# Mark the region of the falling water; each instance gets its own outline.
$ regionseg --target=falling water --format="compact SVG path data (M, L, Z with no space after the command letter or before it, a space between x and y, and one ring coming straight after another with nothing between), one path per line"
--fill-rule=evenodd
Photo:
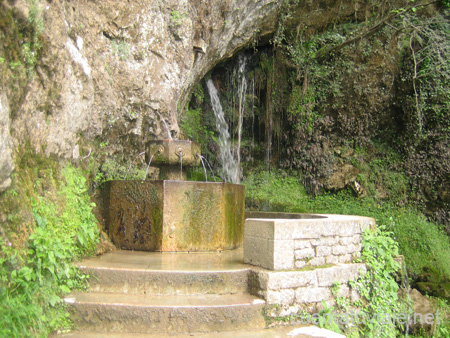
M180 161L180 180L183 181L183 153L181 152L179 153Z
M246 102L247 81L246 76L245 70L247 59L242 53L238 58L239 63L238 74L238 104L239 102L238 111L238 138L237 149L236 153L237 157L236 164L239 172L241 159L240 158L240 154L242 131L243 119L245 110Z
M201 161L202 166L203 166L205 178L205 181L208 182L207 175L206 167L204 162L203 157L202 155L198 154L199 157Z
M222 106L219 99L217 90L211 78L207 82L208 91L211 99L212 107L215 115L216 121L216 127L219 132L220 157L222 164L223 175L224 175L223 179L227 182L238 183L239 181L239 174L237 164L231 152L230 135L228 130L228 126L226 121Z
M132 164L131 160L130 163L127 169L127 171L124 179L126 180L131 169ZM137 158L145 154L145 152L142 152L140 153L135 157Z
M200 155L204 162L207 164L210 171L211 172L213 172L213 170L210 164L206 158L204 156ZM216 177L214 176L213 175L214 181L216 181Z
M169 139L173 139L172 138L170 131L166 122L158 112L155 113L160 117L160 119L163 123L167 132L168 136Z
M153 156L154 155L151 155L149 161L147 165L145 174L144 179L145 180L147 178L148 172Z

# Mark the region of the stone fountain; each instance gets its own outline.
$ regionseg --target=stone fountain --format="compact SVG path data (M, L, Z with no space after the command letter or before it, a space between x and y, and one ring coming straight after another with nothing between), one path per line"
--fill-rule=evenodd
M107 182L105 192L105 217L111 239L118 248L132 250L157 251L217 251L233 249L242 246L245 211L243 185L219 182L210 182L186 181L186 167L200 165L200 145L191 141L167 139L148 142L146 149L146 160L160 169L159 180L116 180Z

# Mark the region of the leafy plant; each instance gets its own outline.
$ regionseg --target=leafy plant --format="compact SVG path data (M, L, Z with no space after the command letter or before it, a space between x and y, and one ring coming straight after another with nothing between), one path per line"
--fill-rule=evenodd
M180 40L181 38L179 34L179 29L181 26L183 18L187 15L185 13L181 13L177 10L171 10L170 14L169 27L170 30L174 36L177 40Z
M375 337L395 337L397 329L391 321L384 322L383 319L390 318L394 318L399 311L398 291L399 287L395 280L395 274L400 270L400 264L394 259L398 254L398 245L394 239L393 233L388 231L385 226L380 226L374 229L369 228L364 231L363 235L361 260L366 263L368 270L365 276L361 277L354 285L365 301L362 311L366 314L366 318L374 318L378 319L365 321L365 327L360 328L364 336Z
M111 47L113 51L114 54L118 56L122 60L127 60L130 52L130 45L126 41L119 39L113 39L111 42Z
M309 198L303 186L297 178L288 175L282 171L274 171L270 172L266 171L255 172L248 172L243 183L246 188L246 199L248 208L264 211L306 212L303 202L308 202Z
M327 306L327 305L324 300L323 302L322 300L322 307L323 307L319 312L319 327L327 329L337 333L342 333L342 331L335 319L335 308L332 306Z
M86 180L81 170L67 164L62 170L39 167L33 168L38 174L32 190L28 190L28 195L22 195L16 198L28 199L34 224L24 249L9 242L0 242L0 337L45 337L50 331L71 325L61 297L72 290L86 287L87 276L83 274L72 264L73 260L94 253L99 235L99 230L92 212L93 205L87 193ZM39 162L38 155L32 161ZM62 184L54 184L60 179ZM18 170L23 170L20 164ZM15 198L12 194L8 198ZM19 184L18 189L23 190Z

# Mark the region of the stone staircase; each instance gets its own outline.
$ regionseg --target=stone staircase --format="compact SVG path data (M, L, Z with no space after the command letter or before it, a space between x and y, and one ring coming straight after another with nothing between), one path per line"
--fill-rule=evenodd
M118 251L83 261L79 264L80 268L91 275L90 292L69 294L65 299L77 328L76 332L70 333L66 337L103 337L107 333L115 337L133 334L161 336L182 334L199 335L206 333L264 329L265 321L262 312L265 303L263 299L250 295L248 289L249 267L242 263L242 249L220 253L158 253L152 252Z

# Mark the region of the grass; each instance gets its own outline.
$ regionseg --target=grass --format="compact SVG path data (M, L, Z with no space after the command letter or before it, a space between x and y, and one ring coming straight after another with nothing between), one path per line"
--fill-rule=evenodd
M450 277L450 241L442 226L427 221L423 214L412 207L399 207L388 200L383 200L370 197L362 198L355 197L351 191L346 190L333 194L329 193L321 195L311 199L307 194L304 187L300 182L299 178L282 171L263 172L249 172L243 182L246 187L246 204L248 209L268 211L319 213L357 215L373 217L378 225L385 225L388 230L394 233L395 238L399 244L400 254L404 255L409 272L413 275L421 273L424 267L430 266L436 268L443 276Z
M246 204L248 209L256 209L270 211L320 213L357 215L373 217L378 225L389 237L381 238L382 242L378 247L381 251L372 257L372 264L378 265L381 270L372 284L361 281L367 296L375 298L369 303L375 312L397 311L402 304L395 300L396 291L386 295L380 303L379 277L388 278L396 285L390 272L388 277L383 270L385 265L379 258L385 249L385 241L394 239L400 254L404 255L409 276L412 280L426 268L431 268L438 271L444 279L450 277L450 241L442 226L427 221L423 214L412 207L400 207L396 205L397 195L391 200L383 200L372 197L358 198L348 189L334 194L328 193L312 198L308 196L298 177L280 170L269 172L258 171L248 172L243 183L246 187ZM441 315L442 322L429 330L424 330L408 335L412 337L425 337L446 338L450 337L450 299L436 298L437 310ZM389 331L384 332L387 328L383 326L373 327L368 326L360 328L348 336L355 337L370 337L403 335L400 327L397 333ZM369 245L372 249L377 246Z

